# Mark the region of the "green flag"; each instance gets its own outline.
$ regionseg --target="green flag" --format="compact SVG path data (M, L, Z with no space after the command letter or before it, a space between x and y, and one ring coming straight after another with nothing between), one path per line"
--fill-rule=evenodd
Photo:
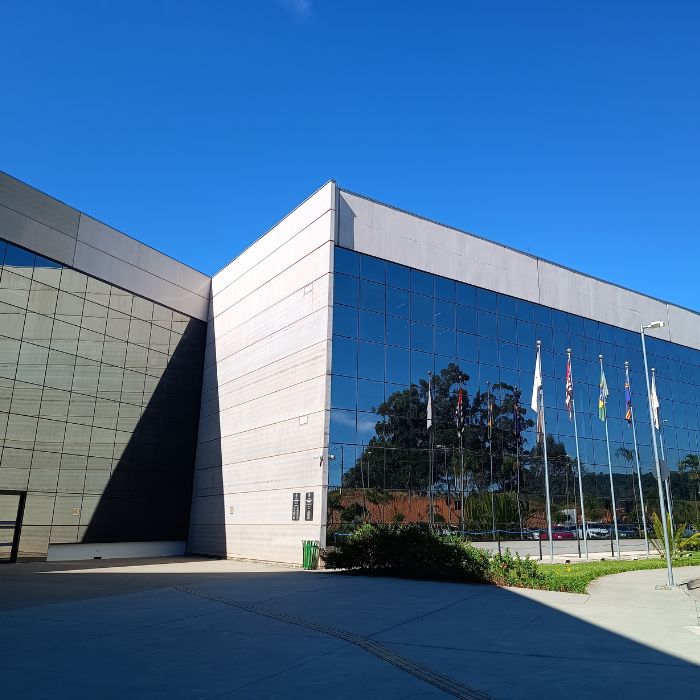
M601 365L600 387L599 402L599 419L604 422L606 419L606 409L607 399L609 395L609 392L604 372Z

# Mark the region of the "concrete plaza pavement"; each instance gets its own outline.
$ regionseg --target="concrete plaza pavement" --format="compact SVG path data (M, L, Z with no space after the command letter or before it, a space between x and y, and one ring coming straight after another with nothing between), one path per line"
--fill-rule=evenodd
M431 698L445 697L510 699L527 698L624 698L694 697L700 687L700 601L682 588L663 590L664 570L630 572L598 579L584 595L471 585L357 577L248 562L180 558L176 559L6 565L0 568L1 696L15 699L79 697L124 698ZM700 577L700 566L676 570L678 582Z

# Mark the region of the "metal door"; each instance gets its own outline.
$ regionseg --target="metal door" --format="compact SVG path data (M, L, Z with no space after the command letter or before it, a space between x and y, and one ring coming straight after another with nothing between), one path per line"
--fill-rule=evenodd
M18 555L22 521L27 493L23 491L16 491L0 490L0 563L12 563L17 561Z

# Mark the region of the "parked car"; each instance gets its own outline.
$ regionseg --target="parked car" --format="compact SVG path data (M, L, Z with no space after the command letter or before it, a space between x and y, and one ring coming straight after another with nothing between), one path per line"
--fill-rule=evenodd
M603 523L587 523L586 526L587 535L588 539L610 539L610 526ZM583 529L580 525L578 529L578 534L580 538L583 538Z
M574 540L575 538L574 533L569 529L565 527L554 527L552 530L552 540ZM535 539L546 541L549 541L549 534L548 529L538 530Z

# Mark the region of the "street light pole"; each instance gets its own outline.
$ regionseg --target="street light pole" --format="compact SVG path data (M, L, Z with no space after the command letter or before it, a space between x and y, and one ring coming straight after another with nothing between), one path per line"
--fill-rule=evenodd
M663 489L660 470L659 455L656 438L656 432L654 424L654 410L652 404L648 365L645 341L645 330L660 328L664 326L664 321L656 321L646 325L640 324L640 332L643 354L650 421L655 462L657 483L661 515L665 551L667 567L668 586L674 587L673 571L670 553L669 539Z

